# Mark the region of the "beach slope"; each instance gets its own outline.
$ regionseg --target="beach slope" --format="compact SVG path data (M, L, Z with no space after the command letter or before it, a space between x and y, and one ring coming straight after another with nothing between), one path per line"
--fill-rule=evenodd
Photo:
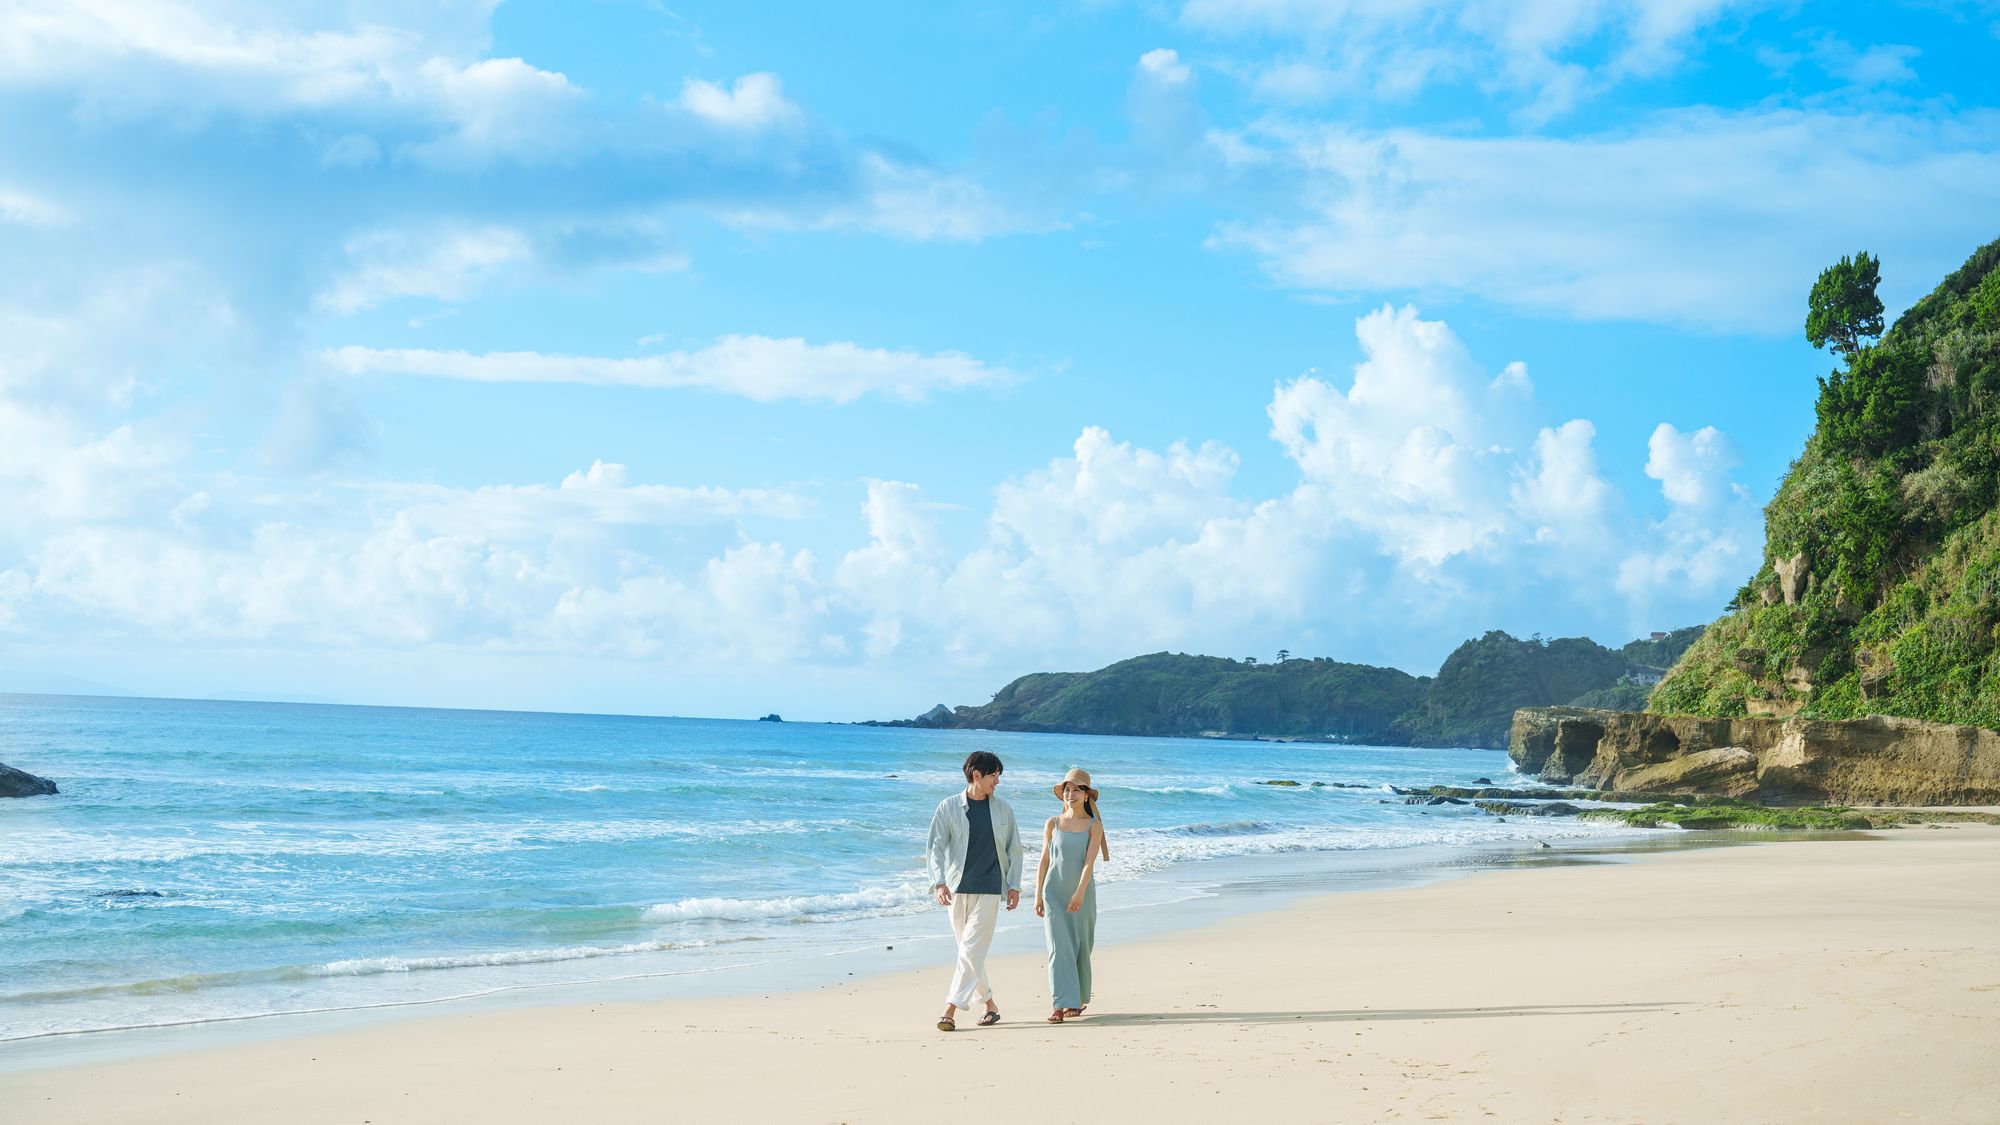
M1031 957L996 961L1003 1025L945 1035L929 1026L947 973L897 974L800 994L449 1014L345 1031L103 1063L0 1074L0 1116L19 1121L320 1122L935 1121L971 1113L991 1120L1383 1120L1847 1122L2000 1121L2000 828L1959 827L1671 853L1636 862L1491 872L1421 888L1323 897L1165 937L1099 947L1097 1004L1083 1021L1046 1027L1041 966Z

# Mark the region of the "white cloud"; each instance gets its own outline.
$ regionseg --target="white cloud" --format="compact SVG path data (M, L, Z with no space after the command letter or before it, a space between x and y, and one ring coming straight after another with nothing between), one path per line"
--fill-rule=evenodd
M781 82L775 74L761 72L741 76L727 89L717 84L691 77L684 81L680 97L681 106L707 122L729 129L755 130L798 120L801 116L798 107L784 97Z
M1758 111L1736 115L1696 109L1657 118L1637 130L1577 137L1469 137L1404 130L1373 134L1332 127L1276 128L1240 139L1272 148L1295 176L1297 210L1221 224L1210 245L1254 252L1274 278L1287 285L1345 293L1391 291L1472 295L1517 308L1589 319L1627 319L1760 332L1796 331L1801 285L1840 252L1825 232L1864 229L1905 277L1937 276L1960 260L1964 246L1989 236L1977 217L2000 211L2000 147L1978 118L1955 123L1813 111Z
M1650 437L1646 474L1659 481L1669 509L1618 566L1616 588L1639 610L1664 600L1686 599L1697 592L1707 593L1718 612L1726 595L1757 569L1763 548L1761 511L1746 488L1729 480L1729 471L1739 463L1733 444L1711 425L1689 434L1663 422Z
M1525 435L1512 419L1519 399L1508 386L1496 388L1445 324L1420 320L1414 309L1384 307L1358 320L1356 332L1365 356L1346 392L1316 376L1304 376L1278 389L1269 408L1273 434L1309 481L1322 488L1328 505L1339 520L1375 535L1385 552L1411 563L1434 568L1453 556L1479 550L1507 529L1506 489L1515 469L1511 442Z
M0 541L54 523L82 523L119 520L156 509L174 487L164 473L185 453L185 442L158 426L118 425L103 432L93 432L61 413L27 407L0 396L0 487L8 496L8 511L17 525L0 533Z
M806 514L808 503L792 492L753 489L745 490L630 483L625 465L595 461L589 468L568 474L558 485L492 485L469 489L414 485L385 486L374 491L397 502L398 517L424 533L460 536L482 535L504 539L531 538L550 528L576 523L605 527L626 526L658 527L714 521L752 515L794 520Z
M606 215L594 218L545 220L530 228L496 224L473 226L446 223L429 229L375 229L346 239L343 267L314 298L319 310L343 316L400 298L421 297L449 301L463 301L511 280L569 276L596 268L614 266L645 272L669 272L686 268L687 261L659 222L646 216Z
M713 209L725 223L748 229L801 230L836 229L861 230L914 241L976 242L1000 235L1021 232L1044 233L1067 225L1047 208L1025 207L997 195L974 176L868 150L854 154L852 190L833 200L767 202L732 202Z
M1764 6L1764 0L1565 0L1553 3L1520 3L1483 0L1188 0L1180 11L1183 24L1209 31L1243 36L1272 34L1292 41L1297 53L1269 62L1253 81L1258 90L1289 100L1318 100L1341 86L1403 99L1438 81L1458 81L1520 93L1528 99L1520 111L1532 120L1546 120L1625 80L1664 73L1680 64L1694 35L1731 13Z
M30 227L52 227L66 224L74 218L67 209L31 194L0 187L0 222Z
M64 610L114 626L170 631L185 638L230 638L340 646L433 645L628 653L679 643L706 655L740 653L742 629L763 629L748 614L785 600L780 580L810 569L810 556L784 552L785 566L767 567L772 547L727 542L741 517L796 519L807 507L795 493L634 483L622 465L596 462L557 483L466 488L392 483L358 490L361 510L317 495L268 497L218 477L221 499L206 490L186 497L165 520L109 522L51 508L56 526L32 551L33 586L43 617ZM722 535L715 552L676 560L670 549L679 537L701 528ZM695 582L674 577L677 564L703 576Z
M631 358L571 356L529 352L475 353L418 349L379 349L349 345L322 354L331 368L350 374L397 374L486 382L537 382L602 384L652 388L698 388L765 401L798 398L848 402L870 393L919 400L934 391L1006 384L1018 376L957 351L930 353L864 347L847 341L815 345L800 339L730 334L705 348Z
M435 58L425 61L419 73L441 111L453 127L451 133L418 149L433 157L481 159L500 154L529 160L575 149L585 138L586 128L574 115L585 95L562 74L539 69L518 58L489 58L461 64Z
M1138 64L1141 74L1165 85L1178 86L1187 83L1191 77L1190 68L1182 63L1177 52L1171 49L1160 48L1147 51L1141 55Z
M933 518L914 485L877 481L865 506L871 542L844 557L833 576L842 604L855 616L864 651L873 658L934 656L982 667L1017 653L1035 659L1071 660L1176 643L1295 610L1304 585L1295 575L1312 557L1295 550L1294 524L1232 498L1229 487L1238 463L1233 451L1212 443L1157 452L1116 441L1105 429L1087 427L1066 456L999 486L979 547L954 558L939 548Z
M1530 628L1696 620L1755 564L1755 507L1728 477L1734 456L1720 433L1660 428L1647 463L1668 504L1663 520L1635 522L1600 471L1590 422L1541 420L1519 369L1495 379L1445 325L1386 307L1356 321L1363 359L1345 386L1312 374L1273 389L1272 436L1298 467L1296 484L1273 497L1239 496L1237 452L1216 443L1149 449L1086 426L1067 453L999 484L974 542L956 544L916 483L870 481L855 546L832 561L750 529L761 521L803 521L817 512L813 501L792 490L640 482L625 466L600 460L554 481L463 487L424 483L255 480L203 469L167 428L137 424L99 432L0 409L0 487L17 500L0 563L0 625L41 635L155 637L160 643L380 652L420 647L446 662L470 649L656 662L665 669L820 670L865 666L907 673L1090 665L1149 649L1309 648L1345 658L1426 662L1507 607L1544 606ZM498 358L540 379L560 357Z
M573 130L557 129L583 94L562 75L534 67L519 58L478 58L491 5L481 2L447 3L416 11L398 5L314 3L288 5L150 0L10 0L0 12L0 85L73 89L99 115L189 117L222 112L261 120L295 112L409 110L433 119L446 131L421 151L450 158L535 157L574 141Z
M377 231L349 238L344 249L349 267L315 298L318 307L339 314L352 313L394 298L418 296L460 301L500 271L532 259L532 243L523 232L499 225L419 234L400 231Z
M1596 433L1593 423L1577 418L1555 428L1542 427L1535 440L1533 467L1524 469L1510 493L1515 510L1532 524L1536 541L1559 539L1585 542L1601 532L1615 493L1601 475L1593 444Z
M190 264L143 265L101 272L71 257L51 256L40 261L32 278L11 278L17 287L0 291L0 394L13 395L17 403L95 413L128 407L137 395L190 383L217 365L254 352L257 333L209 273Z
M1922 53L1917 47L1894 44L1877 44L1861 49L1832 33L1817 37L1811 48L1814 59L1827 74L1857 87L1867 88L1899 85L1915 81L1918 76L1910 63ZM1786 62L1785 56L1774 55L1772 62ZM1795 55L1788 61L1797 61Z
M1649 456L1645 469L1648 476L1661 482L1662 493L1673 505L1696 510L1709 510L1720 504L1731 491L1727 473L1741 463L1734 444L1713 426L1706 426L1691 434L1684 434L1669 424L1661 423L1649 438Z

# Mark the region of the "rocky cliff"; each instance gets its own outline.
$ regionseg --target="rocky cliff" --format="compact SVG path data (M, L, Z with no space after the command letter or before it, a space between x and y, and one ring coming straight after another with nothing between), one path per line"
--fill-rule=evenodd
M1921 805L2000 804L2000 734L1983 728L1881 716L1841 721L1761 717L1704 717L1558 707L1523 709L1514 714L1508 753L1522 773L1594 789L1658 795L1715 795L1754 799L1766 804Z

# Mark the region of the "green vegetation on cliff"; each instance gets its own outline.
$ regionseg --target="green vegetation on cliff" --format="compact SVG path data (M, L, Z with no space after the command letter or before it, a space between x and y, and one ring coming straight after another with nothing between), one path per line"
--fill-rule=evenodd
M1760 713L1838 719L1873 713L2000 728L2000 398L2000 240L1983 247L1871 345L1862 339L1880 330L1879 314L1868 320L1873 260L1842 261L1815 287L1808 335L1834 344L1846 362L1820 381L1816 429L1766 509L1766 558L1725 616L1712 625L1649 698L1654 712L1729 715Z
M1159 653L1128 659L1091 673L1033 673L1009 683L982 707L939 708L897 725L1098 734L1336 739L1376 743L1504 748L1513 712L1520 707L1565 703L1607 691L1644 694L1630 679L1671 661L1700 632L1699 626L1609 650L1585 638L1519 640L1499 630L1466 642L1450 655L1436 678L1416 677L1396 669L1318 659L1286 659L1266 664L1211 656Z

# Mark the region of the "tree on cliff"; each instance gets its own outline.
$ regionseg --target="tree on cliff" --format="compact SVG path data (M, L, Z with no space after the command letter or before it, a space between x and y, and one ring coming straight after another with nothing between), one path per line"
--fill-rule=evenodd
M1861 337L1876 337L1882 334L1884 306L1876 294L1879 278L1879 259L1864 251L1850 258L1846 256L1820 274L1809 294L1809 311L1805 326L1807 338L1817 349L1831 344L1834 352L1849 357L1859 348Z

